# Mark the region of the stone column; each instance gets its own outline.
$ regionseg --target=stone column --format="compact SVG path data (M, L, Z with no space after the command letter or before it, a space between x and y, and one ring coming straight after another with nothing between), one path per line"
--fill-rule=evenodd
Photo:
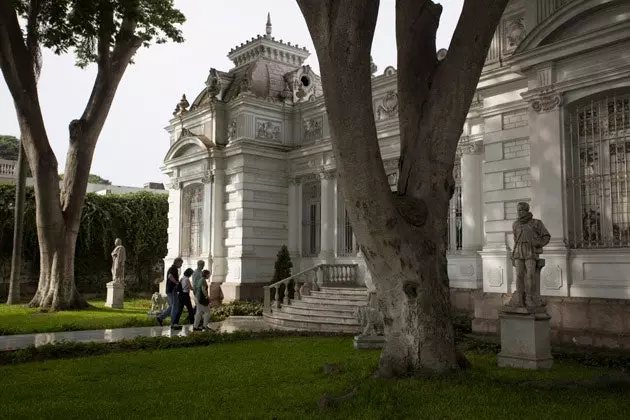
M201 254L204 258L211 256L211 248L212 236L211 232L212 228L212 201L213 203L212 194L212 176L211 171L207 170L202 179L204 186L202 222L202 249ZM205 262L209 265L209 260Z
M334 258L335 224L335 208L336 204L335 193L335 176L334 172L323 172L320 174L321 182L321 216L320 223L321 239L320 246L321 248L319 257L331 263Z
M222 169L215 169L214 172L212 194L212 222L211 237L212 273L211 278L213 284L219 285L224 282L227 272L227 267L226 252L224 240L225 229L224 226L224 209L225 179L225 171Z
M567 224L564 213L566 201L564 185L564 160L562 142L563 135L562 112L561 104L562 98L561 94L548 87L543 86L523 95L530 103L529 116L530 136L530 158L532 193L530 209L535 218L540 218L551 235L551 239L540 258L546 259L546 264L541 273L541 294L551 296L568 296L567 274L568 270L567 249L565 238Z
M179 180L176 178L171 178L167 184L169 209L168 210L168 222L167 233L168 237L167 254L164 260L164 278L159 287L159 291L162 295L166 293L166 285L164 279L166 279L166 273L168 269L172 264L174 259L180 256L180 236L181 224L180 220L181 212L181 201L182 193Z
M481 250L483 242L483 202L482 179L482 156L483 146L481 142L472 142L462 147L461 167L462 203L462 247L464 252L469 253L476 253Z
M289 178L288 199L288 246L291 257L295 259L300 257L301 241L300 243L301 216L301 186L298 178Z

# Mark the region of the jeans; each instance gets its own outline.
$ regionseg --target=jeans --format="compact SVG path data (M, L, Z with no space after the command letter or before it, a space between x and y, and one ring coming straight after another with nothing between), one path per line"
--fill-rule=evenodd
M167 293L167 299L168 305L166 309L160 314L156 317L160 320L163 320L168 317L172 315L173 310L175 293L173 292L171 293Z
M176 311L174 307L173 315L171 317L171 325L179 324L180 318L183 311L184 305L187 309L188 315L188 320L191 325L194 321L193 313L194 313L189 293L180 292L175 300L177 302L178 302Z

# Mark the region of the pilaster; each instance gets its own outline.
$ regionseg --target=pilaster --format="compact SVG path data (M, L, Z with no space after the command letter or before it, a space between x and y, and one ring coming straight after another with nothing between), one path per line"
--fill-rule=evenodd
M204 201L202 217L202 224L203 228L202 233L202 256L207 257L211 256L211 247L212 237L211 233L212 221L212 177L211 171L207 170L202 179L204 194L203 199Z
M180 255L180 234L181 224L180 220L181 212L181 200L182 194L180 182L177 178L171 178L167 184L169 209L168 210L168 222L167 233L168 237L167 254L164 259L164 278L159 287L159 291L162 295L166 293L166 287L165 283L166 273L168 269L172 264L174 259Z
M531 179L532 183L532 199L530 209L534 216L542 221L551 235L551 240L542 252L547 264L541 274L541 294L549 296L568 296L567 274L568 268L567 248L565 237L567 230L565 211L566 205L565 188L565 162L563 148L563 126L562 93L557 91L553 85L554 75L552 66L537 68L533 77L537 78L531 84L538 84L538 87L522 95L530 104L529 110Z
M212 218L211 241L212 269L211 282L219 284L224 282L227 272L226 252L224 238L225 234L224 223L224 209L225 205L224 201L225 187L225 173L224 169L215 169L212 184Z

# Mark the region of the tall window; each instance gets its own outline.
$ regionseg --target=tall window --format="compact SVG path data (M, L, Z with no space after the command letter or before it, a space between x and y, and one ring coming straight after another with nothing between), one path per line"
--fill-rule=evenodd
M568 209L571 221L569 228L569 241L572 248L630 247L630 207L628 203L630 164L630 94L614 94L607 96L600 96L581 102L569 109L567 120L568 162Z
M458 158L454 167L454 178L456 182L455 190L449 206L449 212L447 218L447 227L446 236L447 250L451 252L462 250L462 199L461 176L461 166L460 161Z
M321 184L318 182L304 183L302 188L303 194L303 207L302 223L303 233L302 238L303 242L302 247L302 255L307 257L312 256L317 256L320 251L320 243L321 239L320 235L321 223L320 225L321 205Z
M344 203L343 194L340 187L338 189L337 204L338 202L337 211L338 218L337 223L337 252L338 256L355 256L357 253L357 246L356 241L347 210Z
M202 252L203 211L204 199L204 186L199 184L195 184L184 188L183 193L182 226L182 256L200 256Z

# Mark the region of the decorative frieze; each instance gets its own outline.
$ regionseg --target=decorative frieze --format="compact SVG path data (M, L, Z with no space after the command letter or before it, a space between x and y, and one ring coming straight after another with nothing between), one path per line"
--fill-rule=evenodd
M207 168L206 161L200 161L202 162L197 162L187 165L180 167L179 172L179 177L184 177L196 175L201 175Z
M398 113L398 96L396 91L391 90L387 92L381 102L377 107L377 120L383 120L397 117Z
M539 95L537 98L532 101L531 105L533 110L539 113L548 112L555 110L561 105L562 101L562 96L553 92L548 93Z
M524 21L524 16L520 15L518 16L514 16L505 20L504 23L504 51L509 53L514 51L523 40L526 37L527 33Z
M281 140L281 124L270 120L256 119L256 139L280 142Z
M308 142L323 138L323 117L316 117L314 118L303 122L303 134L304 142Z
M483 142L481 141L467 141L469 142L460 143L458 147L458 150L460 154L480 154L483 150Z

